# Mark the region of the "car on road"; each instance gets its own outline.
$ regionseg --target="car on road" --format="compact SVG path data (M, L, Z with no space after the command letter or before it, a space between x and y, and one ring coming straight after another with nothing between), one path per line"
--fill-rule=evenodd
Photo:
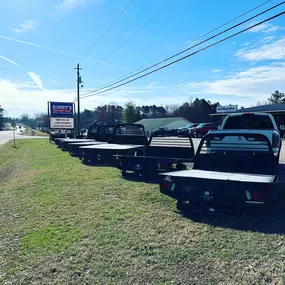
M190 123L192 124L188 124L187 126L179 128L177 131L177 135L180 136L185 137L189 136L189 130L191 130L191 129L196 127L200 124L198 123Z
M211 123L201 123L196 127L192 128L189 132L189 135L196 138L200 138L207 134L210 130L214 130L218 128L217 127L215 124Z
M247 145L250 149L254 144L256 151L264 151L266 143L263 139L256 137L258 134L265 136L268 140L271 145L273 151L275 156L279 159L282 143L279 131L275 121L271 114L265 113L254 112L252 113L236 113L230 114L225 118L220 127L219 130L209 132L212 134L237 134L237 136L234 135L226 137L226 136L222 139L218 139L214 141L208 142L208 146L211 150L224 149L231 150L231 144L241 143L241 150L246 151ZM239 133L244 135L240 136L238 135ZM249 135L256 135L255 137L251 136Z
M175 129L170 129L170 130L167 128L159 128L155 129L152 133L151 131L151 135L152 137L156 137L160 136L158 137L169 136L176 136L177 134L177 130Z

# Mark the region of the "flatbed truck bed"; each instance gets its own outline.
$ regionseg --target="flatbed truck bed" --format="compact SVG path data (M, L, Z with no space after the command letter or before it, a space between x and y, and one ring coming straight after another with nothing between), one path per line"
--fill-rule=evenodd
M233 213L242 211L250 207L270 207L276 204L280 189L279 184L278 165L276 160L268 138L262 135L253 134L249 136L249 139L257 138L262 144L266 143L268 150L256 151L247 150L242 152L240 150L240 141L238 151L233 151L234 146L233 144L230 151L213 151L208 148L209 142L213 137L208 134L201 141L195 156L194 161L193 170L188 170L162 173L159 178L160 188L161 192L177 200L177 208L182 211L186 211L191 210L212 213ZM215 134L215 140L218 135ZM226 134L230 136L235 134Z

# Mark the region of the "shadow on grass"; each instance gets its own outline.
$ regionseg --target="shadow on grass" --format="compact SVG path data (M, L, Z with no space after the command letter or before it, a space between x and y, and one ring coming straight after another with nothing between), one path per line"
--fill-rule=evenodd
M181 214L192 221L210 225L214 227L218 227L228 229L232 229L244 231L249 231L265 233L270 234L285 234L285 208L279 207L272 209L263 209L265 210L258 209L247 212L242 214L221 216L217 215L211 215L203 213L191 212Z

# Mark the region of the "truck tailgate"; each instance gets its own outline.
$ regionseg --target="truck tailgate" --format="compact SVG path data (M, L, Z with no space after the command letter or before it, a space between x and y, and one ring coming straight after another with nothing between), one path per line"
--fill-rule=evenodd
M275 175L260 175L237 173L233 173L217 172L201 170L187 170L181 171L164 173L160 175L160 191L165 194L175 199L183 201L188 201L194 205L198 205L202 207L210 207L214 206L227 207L243 207L249 204L271 204L274 194L274 189L276 177Z

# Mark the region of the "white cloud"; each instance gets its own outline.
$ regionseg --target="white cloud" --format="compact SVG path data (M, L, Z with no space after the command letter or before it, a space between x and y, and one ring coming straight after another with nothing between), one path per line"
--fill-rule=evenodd
M54 80L51 80L51 82L57 85L58 85L58 82Z
M253 28L248 31L250 32L254 32L271 33L275 32L279 30L283 30L284 28L285 27L275 26L269 23L262 23L264 24L260 24L260 25ZM252 22L247 26L251 26L257 23L258 22Z
M36 85L40 90L44 91L43 85L41 80L40 76L33 72L27 72L27 73L31 78Z
M222 72L222 70L220 69L212 69L212 72L217 73Z
M63 0L60 4L56 6L56 9L63 12L69 11L78 7L84 5L92 3L96 3L95 4L102 2L104 0Z
M29 31L33 29L34 29L34 27L36 23L35 21L30 20L26 20L24 23L20 24L19 24L17 28L12 28L11 30L16 33L24 34Z
M0 54L0 58L1 58L10 63L14 65L19 66L19 64L13 61L12 60L5 57L1 55Z
M249 97L253 99L252 104L258 100L264 100L269 97L273 90L285 90L285 62L277 62L267 66L262 66L250 68L248 70L239 72L232 75L233 76L228 76L221 80L201 82L197 82L191 83L186 85L190 94L212 94L229 96Z
M237 56L242 59L251 61L268 60L280 60L285 59L285 47L284 49L285 43L285 38L281 39L269 44L263 45L257 48L251 49L242 49L238 51L237 50L236 56Z

